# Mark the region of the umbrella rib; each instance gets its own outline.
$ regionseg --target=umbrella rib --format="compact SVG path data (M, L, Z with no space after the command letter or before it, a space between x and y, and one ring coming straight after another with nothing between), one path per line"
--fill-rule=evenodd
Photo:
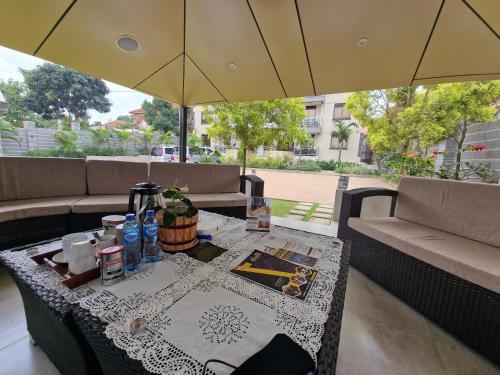
M36 55L43 46L48 39L59 25L61 22L69 12L77 1L78 0L73 0L72 2L66 9L61 16L54 25L49 32L42 41L36 50L34 51L33 56L37 56Z
M251 6L249 0L246 0L247 4L254 20L256 26L261 37L261 38L271 62L283 91L285 95L285 97L289 97L286 91L276 66L269 49L266 42L259 25L255 15Z
M450 75L436 76L426 77L416 78L416 80L436 79L441 78L447 78L460 77L479 76L498 75L500 75L500 71L499 73L474 73L466 74Z
M230 102L227 99L212 81L204 72L195 62L186 52L185 54L188 58L195 66L200 72L210 83L213 86L226 102Z
M305 37L302 23L299 8L297 1L298 0L294 0L297 15L301 33L302 40L306 57L307 62L310 75L310 77L313 88L314 95L317 95L314 79L311 66L310 61L307 45L305 39Z
M143 83L152 77L168 65L179 58L182 54L183 56L183 52L182 52L176 56L160 67L154 71L141 81L132 88L136 88Z
M500 39L500 35L494 30L492 26L491 27L482 16L469 4L467 0L462 0L465 5L477 16L484 24L497 38L498 39Z
M173 103L178 104L175 100L169 99L153 93L144 89L140 88L136 88L136 90L151 96L154 96L163 100Z
M424 57L433 35L435 29L439 19L446 0L442 0L442 1L437 13L432 27L421 55L415 71L409 86L412 86L417 74Z

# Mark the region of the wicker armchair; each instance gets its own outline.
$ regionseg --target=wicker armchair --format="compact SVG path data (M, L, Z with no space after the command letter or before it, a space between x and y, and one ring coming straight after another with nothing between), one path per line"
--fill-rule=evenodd
M360 216L362 202L364 198L375 196L392 196L391 216L394 216L394 211L398 197L398 192L393 190L364 188L349 190L343 193L341 213L339 224L338 237L344 241L345 246L351 247L350 264L403 301L488 358L496 364L500 364L500 295L490 290L427 263L351 228L348 224L349 218Z

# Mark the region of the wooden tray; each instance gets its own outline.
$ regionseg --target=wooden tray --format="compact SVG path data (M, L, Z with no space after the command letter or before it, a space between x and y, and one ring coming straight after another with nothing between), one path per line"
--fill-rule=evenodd
M68 272L68 266L65 264L57 264L51 260L54 255L62 251L62 249L56 249L56 250L32 256L31 258L39 264L46 264L55 271L63 278L62 283L71 289L75 288L81 285L100 277L100 269L97 267L77 275L73 275Z

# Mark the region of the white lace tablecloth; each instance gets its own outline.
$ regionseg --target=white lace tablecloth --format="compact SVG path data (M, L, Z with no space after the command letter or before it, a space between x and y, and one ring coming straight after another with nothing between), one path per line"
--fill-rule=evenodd
M201 211L200 220L224 219L224 230L213 237L212 243L228 250L207 264L191 258L184 254L165 255L160 262L144 266L137 272L113 286L103 287L98 279L71 291L62 284L57 273L44 265L38 265L27 256L25 251L6 253L2 255L17 267L30 274L36 282L48 289L55 290L70 303L77 303L108 324L105 334L119 348L124 350L131 358L141 361L145 369L154 373L165 374L201 375L204 362L210 359L219 359L237 366L262 348L278 333L286 333L315 359L320 346L339 270L342 245L340 241L331 238L274 226L271 233L283 236L306 238L327 249L316 265L318 276L305 302L291 298L229 273L230 269L241 261L254 250L254 244L269 233L246 232L244 221ZM147 326L144 334L136 335L130 334L130 322L137 317L146 318ZM60 241L42 246L42 252L60 247ZM210 367L218 374L230 373L231 369L224 367Z

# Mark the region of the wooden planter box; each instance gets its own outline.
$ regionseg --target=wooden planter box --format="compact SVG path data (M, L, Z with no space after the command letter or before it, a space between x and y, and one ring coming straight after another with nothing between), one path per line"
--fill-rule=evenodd
M156 217L159 225L158 232L160 246L162 250L170 252L181 251L187 250L195 246L198 242L196 237L197 233L197 226L198 216L197 214L191 217L181 216L177 217L174 226L168 227L163 226L163 211L158 211Z

